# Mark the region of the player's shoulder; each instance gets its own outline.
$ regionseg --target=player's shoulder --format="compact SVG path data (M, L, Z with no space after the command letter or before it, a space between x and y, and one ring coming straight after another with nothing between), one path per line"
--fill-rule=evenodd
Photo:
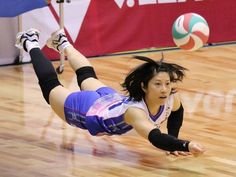
M180 97L178 93L175 93L171 95L171 96L173 100L173 104L172 111L175 111L179 109L182 103L181 104L181 100Z

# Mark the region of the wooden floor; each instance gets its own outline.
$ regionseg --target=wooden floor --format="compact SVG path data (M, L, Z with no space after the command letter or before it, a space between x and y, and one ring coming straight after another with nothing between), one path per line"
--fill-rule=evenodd
M122 136L104 137L92 137L88 133L65 124L53 113L42 97L32 66L28 64L17 66L0 67L0 177L236 177L236 45L228 45L201 49L197 52L171 51L165 52L166 61L180 64L188 68L187 77L179 87L185 109L184 125L181 130L180 137L201 142L207 149L204 155L196 158L192 156L180 157L166 156L165 152L155 148L133 132ZM90 59L97 71L99 78L108 84L120 90L119 86L129 69L141 62L131 59L131 55ZM60 77L63 84L73 90L77 89L75 75L67 64L64 72ZM139 54L159 59L161 55L159 51ZM161 131L166 132L165 125ZM55 68L58 63L54 62Z

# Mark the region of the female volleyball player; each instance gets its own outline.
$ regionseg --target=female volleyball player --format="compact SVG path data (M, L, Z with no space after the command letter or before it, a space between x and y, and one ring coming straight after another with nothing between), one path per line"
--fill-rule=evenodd
M69 43L63 30L55 32L48 41L47 45L51 48L64 53L77 76L77 82L82 91L72 92L62 86L58 79L57 75L51 62L47 60L41 51L38 43L39 33L36 29L30 29L26 31L18 33L17 38L16 46L23 49L30 54L34 70L38 78L40 87L45 99L55 112L60 117L69 124L80 128L88 130L90 134L95 136L106 135L121 135L133 129L143 137L151 142L156 147L173 153L176 155L189 155L187 154L199 155L204 152L204 148L201 144L194 142L185 140L181 140L177 138L183 119L183 108L177 94L173 93L172 84L183 79L185 68L178 65L164 62L162 60L158 62L145 57L135 57L144 61L144 63L135 69L126 77L122 85L129 95L127 96L122 95L113 89L105 85L97 79L94 69L88 60ZM168 135L160 132L159 128L162 123L167 120Z

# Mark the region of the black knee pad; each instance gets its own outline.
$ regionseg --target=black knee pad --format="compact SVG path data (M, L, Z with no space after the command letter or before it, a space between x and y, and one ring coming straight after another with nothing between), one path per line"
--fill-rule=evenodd
M57 86L61 85L61 84L58 79L57 77L55 78L51 78L47 80L41 81L39 83L41 89L43 94L43 96L47 103L50 104L49 99L49 95L51 91L51 90Z
M89 66L85 66L85 67L80 68L76 70L77 80L78 86L81 87L82 82L86 79L92 77L92 78L96 78L97 79L96 73L95 72L93 68L94 67Z

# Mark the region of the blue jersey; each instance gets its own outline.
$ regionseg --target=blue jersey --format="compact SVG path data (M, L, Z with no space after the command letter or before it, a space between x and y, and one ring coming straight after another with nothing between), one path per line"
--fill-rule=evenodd
M150 114L146 105L144 101L137 102L129 100L128 97L121 95L114 90L108 87L104 87L95 91L84 91L71 94L66 101L65 106L65 114L67 122L71 125L85 129L89 131L91 135L102 135L106 134L111 135L117 134L119 135L127 132L133 128L124 121L124 114L129 107L134 107L142 109L146 112L149 117L150 121L154 123L158 127L169 117L173 104L173 96L170 96L170 98L165 105L162 105L159 109L158 113L155 115Z

